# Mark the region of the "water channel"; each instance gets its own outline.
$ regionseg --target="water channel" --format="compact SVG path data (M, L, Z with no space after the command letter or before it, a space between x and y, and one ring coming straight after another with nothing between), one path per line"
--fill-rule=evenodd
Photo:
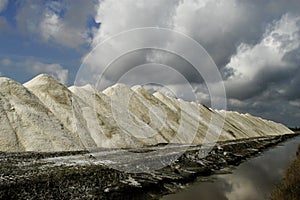
M274 185L279 183L283 176L284 171L295 157L298 145L300 144L300 136L297 136L273 148L268 150L256 157L251 158L235 168L229 168L227 173L220 173L207 178L200 177L198 181L177 193L164 196L161 200L229 200L259 200L268 199L269 196L274 187Z

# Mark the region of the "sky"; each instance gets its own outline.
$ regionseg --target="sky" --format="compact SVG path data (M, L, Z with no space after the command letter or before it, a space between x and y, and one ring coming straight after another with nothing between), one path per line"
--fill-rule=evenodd
M188 52L194 59L205 60L203 52L195 52L183 41L175 40L173 36L150 34L147 28L138 34L122 34L126 31L148 27L154 27L172 30L192 39L201 45L207 54L213 61L219 72L226 92L227 109L255 115L291 126L300 126L300 94L299 90L300 82L300 4L299 0L188 0L66 0L54 1L32 0L0 0L0 75L11 78L19 82L24 83L40 73L50 74L66 85L73 85L79 75L83 74L82 66L88 63L97 67L97 71L90 71L85 80L96 81L93 76L105 71L104 78L108 85L126 77L126 84L137 84L138 80L146 80L154 83L163 82L165 88L171 89L176 96L189 100L188 96L183 95L186 88L183 84L190 83L199 103L210 105L211 96L205 75L198 73L190 62L180 55L170 51L146 48L129 51L113 60L121 49L129 50L134 48L134 43L138 41L144 44L156 44L167 49L173 48L178 52ZM111 41L105 50L101 49L101 44L107 40ZM121 40L110 40L118 34L125 37ZM105 60L112 61L108 67L103 65ZM137 66L141 67L137 70L132 70ZM217 86L221 80L215 80Z

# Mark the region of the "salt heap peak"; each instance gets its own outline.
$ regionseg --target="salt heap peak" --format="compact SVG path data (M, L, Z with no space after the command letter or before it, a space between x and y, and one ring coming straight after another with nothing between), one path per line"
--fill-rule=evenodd
M48 75L43 74L38 76L24 84L33 94L37 96L44 105L61 121L66 129L70 131L77 141L81 143L83 147L88 147L93 148L97 147L94 141L89 132L85 118L82 111L82 107L86 105L88 107L84 102L70 91L67 87L60 83L52 77Z
M75 150L81 149L80 145L74 139L67 130L65 130L59 119L54 116L51 112L38 98L22 85L12 80L5 78L0 78L0 92L1 96L0 105L0 128L0 151L56 151Z

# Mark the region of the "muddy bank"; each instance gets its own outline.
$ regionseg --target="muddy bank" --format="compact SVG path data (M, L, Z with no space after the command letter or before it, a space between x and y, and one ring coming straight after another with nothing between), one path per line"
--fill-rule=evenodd
M217 170L233 165L237 165L247 158L256 155L264 150L297 135L284 135L282 136L272 136L240 140L223 142L218 143L209 154L206 158L201 158L200 146L195 146L191 147L180 157L172 164L157 171L146 173L126 173L115 170L103 163L99 163L89 152L40 153L0 153L0 198L3 199L100 199L157 199L163 195L174 192L187 184L192 182L199 176L207 176L212 174ZM108 157L121 160L122 154L113 153ZM160 154L159 159L163 159L167 160L173 158L168 156L163 157ZM142 152L146 149L137 149L136 153ZM173 146L172 151L177 150ZM157 159L154 154L153 159ZM142 163L142 159L137 161Z

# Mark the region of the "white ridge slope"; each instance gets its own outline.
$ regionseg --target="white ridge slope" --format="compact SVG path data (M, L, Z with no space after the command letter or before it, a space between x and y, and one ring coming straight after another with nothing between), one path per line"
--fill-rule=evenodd
M66 130L60 120L53 115L49 109L42 104L37 97L30 92L22 85L14 81L7 78L0 78L0 151L52 151L77 150L82 149L78 142L73 137L68 130Z
M125 128L121 128L115 120L111 107L111 99L107 96L91 86L92 85L87 85L82 87L72 86L68 89L83 100L81 101L87 103L85 104L90 106L89 110L88 108L82 105L79 106L86 108L84 114L90 132L94 137L98 147L119 148L139 147L145 145L143 142L138 140L129 133ZM116 107L120 108L120 105L116 105ZM121 123L121 121L118 122Z
M229 140L270 135L277 135L294 133L283 125L246 114L228 111L216 111L199 104L165 96L160 93L151 94L141 86L130 87L120 84L114 85L101 92L90 85L81 87L75 86L67 88L49 75L40 75L23 85L7 78L0 78L0 151L67 151L87 149L91 150L98 147L111 148L132 148L163 143L199 144L219 140Z
M76 139L82 143L82 146L87 147L93 148L97 147L95 142L91 136L90 132L89 132L87 123L83 114L85 108L90 106L84 106L82 100L75 95L66 87L62 84L57 81L52 77L48 75L43 74L34 78L28 82L23 85L26 87L42 101L45 106L47 106L56 117L59 118L64 125L72 134Z

